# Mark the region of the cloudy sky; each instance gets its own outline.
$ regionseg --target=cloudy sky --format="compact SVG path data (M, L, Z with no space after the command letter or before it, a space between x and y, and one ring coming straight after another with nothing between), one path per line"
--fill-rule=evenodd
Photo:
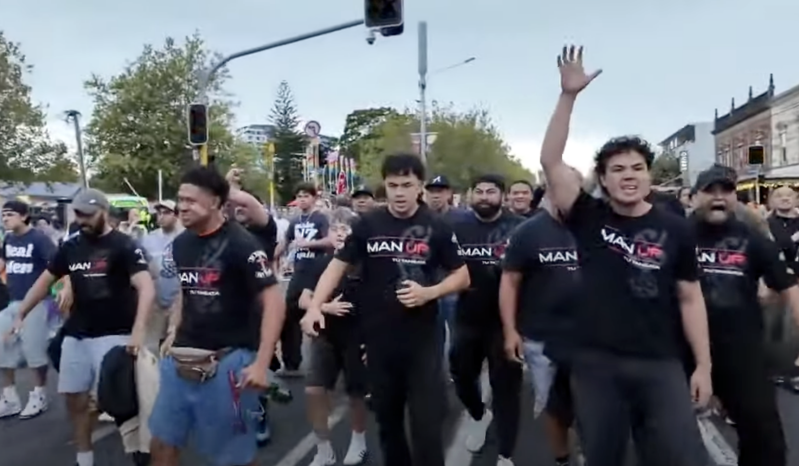
M429 58L431 70L446 68L474 56L474 62L430 76L429 97L465 109L478 105L488 108L505 138L527 167L536 168L539 144L559 89L555 58L563 42L586 44L586 68L602 67L605 71L578 104L567 159L583 169L589 168L593 151L609 136L635 133L658 142L687 123L711 120L716 107L726 113L732 97L742 103L751 84L757 94L766 88L769 73L774 73L778 92L799 84L799 61L793 58L799 2L788 0L673 0L666 2L623 0L542 2L527 0L406 0L406 34L366 45L364 29L358 28L235 61L231 66L232 78L228 88L241 103L237 110L238 125L265 122L279 81L286 79L294 91L302 118L319 120L325 134L340 135L346 114L354 109L385 105L401 107L416 105L416 25L421 19L429 22ZM183 37L198 29L213 50L229 53L360 17L363 0L141 0L134 2L99 0L0 0L0 27L12 40L20 42L35 69L30 79L36 101L49 105L51 133L71 141L69 127L57 116L64 110L74 108L89 116L92 104L81 84L92 72L109 77L138 55L144 43L160 44L166 36Z

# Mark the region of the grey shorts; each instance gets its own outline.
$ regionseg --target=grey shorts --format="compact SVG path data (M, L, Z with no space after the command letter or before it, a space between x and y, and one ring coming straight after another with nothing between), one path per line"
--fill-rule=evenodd
M322 335L311 340L309 371L307 375L306 383L307 387L322 387L328 390L333 390L340 374L344 373L344 381L347 394L351 396L362 397L367 393L366 380L366 368L363 361L360 346L356 343L344 343L334 342Z
M0 368L7 369L13 369L23 367L36 368L48 366L47 348L50 329L48 322L48 310L46 302L39 303L26 317L20 333L6 342L2 339L12 329L18 314L19 301L15 301L0 312Z
M129 335L111 335L98 337L78 339L68 336L64 338L62 345L58 386L58 392L64 394L72 394L92 392L96 392L101 365L106 354L116 346L126 346L129 340Z

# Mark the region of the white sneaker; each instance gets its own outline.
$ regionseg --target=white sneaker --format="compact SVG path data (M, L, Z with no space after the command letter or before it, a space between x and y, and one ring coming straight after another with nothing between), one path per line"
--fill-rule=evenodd
M367 454L367 450L366 445L361 444L361 441L357 441L351 440L349 445L348 450L343 461L343 466L352 466L359 465L365 462Z
M16 394L12 395L8 389L0 396L0 418L12 417L18 415L22 410L21 402Z
M470 417L467 422L467 435L465 443L467 450L473 453L481 450L485 442L487 430L493 419L493 415L490 410L486 409L482 417L479 421L475 420Z
M498 458L497 466L514 466L514 464L511 459L500 456Z
M99 422L110 423L111 423L115 422L114 418L104 412L99 414L98 419Z
M45 411L48 407L46 395L41 391L34 390L30 392L27 404L20 414L20 419L29 419L37 416Z
M320 448L320 445L317 445L317 452L309 466L335 466L337 461L334 452L328 443L326 448Z

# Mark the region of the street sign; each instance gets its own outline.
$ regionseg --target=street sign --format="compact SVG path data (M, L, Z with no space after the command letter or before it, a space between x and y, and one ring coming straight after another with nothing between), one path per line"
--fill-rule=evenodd
M410 133L412 145L414 152L419 153L421 144L421 133ZM426 147L428 152L430 151L431 147L437 138L437 133L426 133Z
M688 152L683 150L684 151L680 151L679 156L679 167L681 172L684 173L688 170Z
M307 136L311 138L315 138L319 136L321 131L321 125L316 121L311 121L307 122L304 127L304 132Z

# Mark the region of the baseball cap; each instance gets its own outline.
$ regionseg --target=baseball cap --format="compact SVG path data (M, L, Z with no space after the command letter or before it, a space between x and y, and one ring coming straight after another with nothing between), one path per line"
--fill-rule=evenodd
M96 189L89 188L81 191L73 198L71 206L74 211L87 215L93 215L99 211L108 211L110 207L110 203L104 193Z
M154 207L157 209L161 208L166 209L173 212L176 212L176 204L174 201L170 200L163 200L163 201L156 203Z
M450 188L451 186L448 179L443 175L437 175L427 182L424 188Z
M374 194L370 188L364 185L359 185L352 191L351 196L352 197L356 197L362 195L366 195L374 198Z
M698 175L693 191L695 192L704 191L713 185L719 184L731 190L735 190L736 184L734 178L731 177L731 172L729 168L721 165L714 165Z

